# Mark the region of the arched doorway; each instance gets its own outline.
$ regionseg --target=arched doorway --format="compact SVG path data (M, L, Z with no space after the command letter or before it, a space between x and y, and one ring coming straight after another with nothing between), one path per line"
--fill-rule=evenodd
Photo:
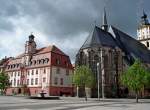
M18 94L21 94L21 88L18 89Z

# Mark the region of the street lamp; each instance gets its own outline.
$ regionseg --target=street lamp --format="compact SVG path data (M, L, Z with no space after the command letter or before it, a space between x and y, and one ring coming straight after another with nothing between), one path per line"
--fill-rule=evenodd
M100 92L99 94L100 90L99 92L100 87L99 82L100 82L99 79L99 75L100 77L99 72L99 65L101 64L97 63L97 77L98 83L97 81L98 85L98 100L100 100Z
M101 70L101 90L102 90L101 92L102 92L102 97L103 99L105 98L105 71L104 71L104 59L103 59L103 50L101 48L99 57L100 57L100 60L99 60L100 62L97 63L97 83L98 83L98 98L100 100L100 72L99 69ZM99 68L100 67L100 68Z
M104 64L103 54L103 50L101 48L101 56L100 54L101 61L100 59L101 63L101 73L102 87L102 97L104 100L105 96L105 86L104 88L105 84L105 77Z

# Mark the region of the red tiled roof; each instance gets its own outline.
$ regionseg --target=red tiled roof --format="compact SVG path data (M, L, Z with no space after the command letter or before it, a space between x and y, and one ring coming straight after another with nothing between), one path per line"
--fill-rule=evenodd
M52 45L50 46L37 49L35 55L38 54L43 54L48 52L52 52L63 55L67 56L69 55L67 55L63 52L57 47L54 45ZM25 53L23 53L19 55L15 58L22 58L23 57Z
M19 55L15 58L22 58L23 57L25 53L23 53Z
M53 52L59 54L64 55L68 56L67 55L54 45L46 47L44 47L36 50L38 51L34 54L40 54L49 52Z

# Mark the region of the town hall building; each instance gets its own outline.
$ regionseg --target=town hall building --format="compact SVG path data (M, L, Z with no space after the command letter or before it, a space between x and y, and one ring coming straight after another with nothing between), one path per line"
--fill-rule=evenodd
M73 95L73 91L72 80L73 69L69 56L67 55L54 45L49 45L51 46L41 48L37 48L37 44L34 40L35 36L31 34L28 41L26 41L25 46L25 52L24 52L16 57L7 58L3 59L3 63L1 65L1 69L2 69L9 75L10 87L7 89L6 94L9 95L25 93L25 92L30 95L37 95L42 92L46 94L47 95L57 96L66 95L72 96Z

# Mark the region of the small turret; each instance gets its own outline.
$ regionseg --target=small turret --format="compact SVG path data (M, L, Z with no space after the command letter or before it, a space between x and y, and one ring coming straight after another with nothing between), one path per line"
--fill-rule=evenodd
M29 42L33 42L35 37L33 37L35 36L31 34L29 37Z
M149 25L149 22L147 18L147 15L144 11L143 9L143 16L141 17L140 26L145 25Z
M25 53L28 54L32 54L36 52L36 44L34 40L35 37L32 33L29 37L29 41L26 41L25 48Z

